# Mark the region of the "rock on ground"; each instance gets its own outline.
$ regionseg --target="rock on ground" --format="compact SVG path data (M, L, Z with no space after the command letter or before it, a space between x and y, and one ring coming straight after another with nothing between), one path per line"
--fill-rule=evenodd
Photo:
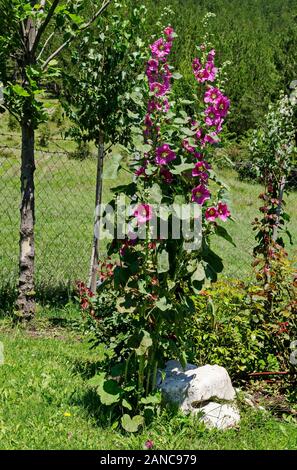
M178 361L170 361L166 364L164 380L160 382L159 386L166 401L178 405L183 412L188 413L194 413L201 412L203 420L208 427L215 427L219 429L225 429L236 426L239 422L240 418L239 411L234 403L236 393L233 387L228 373L225 368L217 365L206 365L199 368L189 363L184 370Z

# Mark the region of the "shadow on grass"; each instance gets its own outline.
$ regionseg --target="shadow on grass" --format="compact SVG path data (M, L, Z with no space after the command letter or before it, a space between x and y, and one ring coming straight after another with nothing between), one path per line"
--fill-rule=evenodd
M70 302L73 301L76 293L73 284L68 283L55 285L40 283L36 283L36 301L39 305L54 308L62 308ZM13 314L17 297L17 286L8 283L0 284L0 317Z
M101 359L92 361L93 360L86 360L76 359L73 364L72 369L75 374L79 374L85 380L87 380L91 378L95 375L101 370L102 366L102 361L100 360Z

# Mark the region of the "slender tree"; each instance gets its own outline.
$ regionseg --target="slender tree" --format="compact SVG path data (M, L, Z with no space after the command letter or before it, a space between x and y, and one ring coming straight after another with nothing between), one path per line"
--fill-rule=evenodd
M82 15L83 5L82 0L70 1L54 0L50 1L44 0L0 0L0 14L1 18L0 33L0 79L4 87L4 99L1 105L2 111L6 109L20 121L22 135L21 152L21 192L20 215L19 286L17 305L20 317L29 319L34 315L35 309L34 263L35 257L34 232L35 218L35 204L34 173L35 169L34 146L35 131L40 123L46 120L46 113L40 98L44 93L45 85L54 77L59 74L56 59L72 41L81 36L85 36L87 31L106 9L112 0L93 1L94 12L86 21ZM55 49L52 42L54 38L61 42Z
M65 86L66 94L64 104L66 112L74 123L71 134L80 140L95 142L98 152L94 228L89 279L89 288L95 293L99 257L100 211L102 199L102 188L103 162L108 150L116 144L127 145L131 137L131 130L137 111L141 105L141 95L137 87L139 74L145 57L144 42L139 38L146 15L146 10L143 6L130 10L127 3L123 1L116 4L114 9L110 8L108 16L100 18L100 27L89 32L81 43L73 51L72 56L73 74L65 74ZM110 175L117 170L120 162L120 155L112 155L109 161L109 171Z

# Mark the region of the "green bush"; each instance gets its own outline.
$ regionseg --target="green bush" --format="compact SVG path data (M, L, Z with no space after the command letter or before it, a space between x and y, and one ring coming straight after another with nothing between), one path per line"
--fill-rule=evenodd
M189 360L202 366L206 363L218 364L226 367L231 376L236 382L247 377L248 373L263 371L283 371L290 370L296 377L296 370L290 362L290 343L296 339L297 323L297 291L296 274L292 265L286 257L274 262L271 273L271 283L263 290L261 283L247 286L239 281L220 281L195 298L196 311L188 326ZM273 308L268 311L267 306L267 296L273 296Z

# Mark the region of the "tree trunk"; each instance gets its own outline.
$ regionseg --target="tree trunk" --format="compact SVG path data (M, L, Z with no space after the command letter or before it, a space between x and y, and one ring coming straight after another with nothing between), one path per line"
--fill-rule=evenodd
M34 269L34 258L35 254L34 239L35 210L34 187L34 173L35 169L34 152L34 128L29 118L24 116L22 124L22 141L21 164L21 191L20 220L19 261L19 285L17 307L21 317L25 319L29 319L33 317L35 312Z
M102 132L100 132L99 137L97 166L96 187L95 210L94 229L93 242L89 277L89 281L88 285L90 289L93 293L96 293L97 271L98 267L99 255L99 244L100 226L101 214L102 192L103 181L102 179L103 173L104 153L104 136Z

